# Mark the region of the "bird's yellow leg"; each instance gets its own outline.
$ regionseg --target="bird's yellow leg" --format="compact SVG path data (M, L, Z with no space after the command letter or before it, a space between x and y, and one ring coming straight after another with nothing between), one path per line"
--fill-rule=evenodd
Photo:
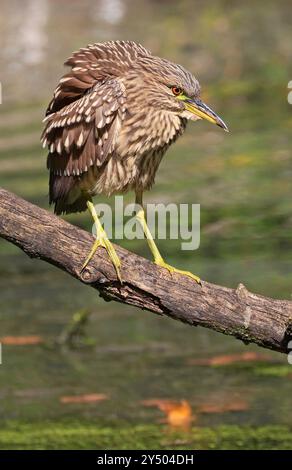
M154 263L168 270L171 274L176 273L190 277L198 283L200 284L200 278L192 273L191 272L178 269L166 263L162 257L156 245L146 221L145 213L141 203L142 201L141 196L139 197L136 196L136 204L139 204L140 208L137 212L136 216L139 221L141 225L149 247L152 254L154 258Z
M102 225L99 219L92 201L87 201L87 205L88 209L91 214L95 224L96 230L96 239L88 256L82 267L82 271L84 270L94 255L97 250L100 246L106 249L107 253L115 268L117 275L118 279L122 282L120 270L121 266L120 260L112 244L108 238L106 233L102 226Z

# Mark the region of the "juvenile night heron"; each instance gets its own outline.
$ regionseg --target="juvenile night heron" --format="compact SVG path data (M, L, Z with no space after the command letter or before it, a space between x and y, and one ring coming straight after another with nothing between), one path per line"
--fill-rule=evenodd
M90 45L76 52L64 63L72 69L61 78L46 113L45 128L42 137L43 146L49 149L47 164L50 174L49 186L50 202L55 204L55 213L60 214L89 210L95 222L97 238L82 268L87 266L99 246L105 247L115 268L118 277L121 281L121 263L99 220L91 198L100 193L108 195L133 190L136 196L136 204L140 207L137 214L156 264L170 271L190 276L199 283L199 278L191 273L177 269L165 263L156 245L146 222L142 200L143 192L150 189L154 182L155 175L163 156L168 148L184 131L188 120L205 119L227 130L226 124L200 99L200 85L193 75L181 66L153 55L141 45L128 41L114 41Z

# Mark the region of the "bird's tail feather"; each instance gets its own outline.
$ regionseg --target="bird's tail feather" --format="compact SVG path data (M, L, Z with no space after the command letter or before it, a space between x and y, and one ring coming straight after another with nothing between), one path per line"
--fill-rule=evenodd
M57 215L66 214L85 211L87 207L88 196L76 190L76 176L61 176L50 173L49 188L49 200L50 204L55 204L54 211Z
M55 214L59 215L62 214L68 214L78 212L82 212L87 210L87 204L88 198L84 196L79 197L74 203L70 204L67 203L62 200L58 200L55 204L54 210Z

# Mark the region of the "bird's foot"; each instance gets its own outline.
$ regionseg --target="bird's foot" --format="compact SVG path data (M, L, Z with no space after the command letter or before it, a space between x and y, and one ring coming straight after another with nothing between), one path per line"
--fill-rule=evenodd
M100 237L96 239L88 256L82 267L81 271L82 273L90 261L93 257L98 248L101 247L105 248L114 267L116 271L117 276L120 282L122 283L122 279L120 270L121 268L121 262L112 244L103 230L100 236Z
M166 263L163 259L164 258L158 258L154 260L154 263L161 267L162 267L168 270L171 274L176 273L187 276L191 278L196 282L201 285L201 281L199 277L188 271L181 270L174 267Z

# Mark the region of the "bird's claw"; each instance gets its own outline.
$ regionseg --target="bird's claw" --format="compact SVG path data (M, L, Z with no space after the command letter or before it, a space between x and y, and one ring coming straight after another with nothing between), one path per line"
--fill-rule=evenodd
M168 270L171 274L176 273L178 274L187 276L191 278L197 283L200 285L202 285L200 278L194 274L188 271L181 270L172 266L168 264L162 259L159 259L154 261L157 265L164 268Z
M120 270L121 268L121 262L112 244L109 239L105 236L101 236L101 237L96 239L89 254L84 263L82 267L80 272L83 273L83 272L93 257L99 247L103 247L107 252L110 259L115 269L118 278L121 284L122 284L122 279Z

